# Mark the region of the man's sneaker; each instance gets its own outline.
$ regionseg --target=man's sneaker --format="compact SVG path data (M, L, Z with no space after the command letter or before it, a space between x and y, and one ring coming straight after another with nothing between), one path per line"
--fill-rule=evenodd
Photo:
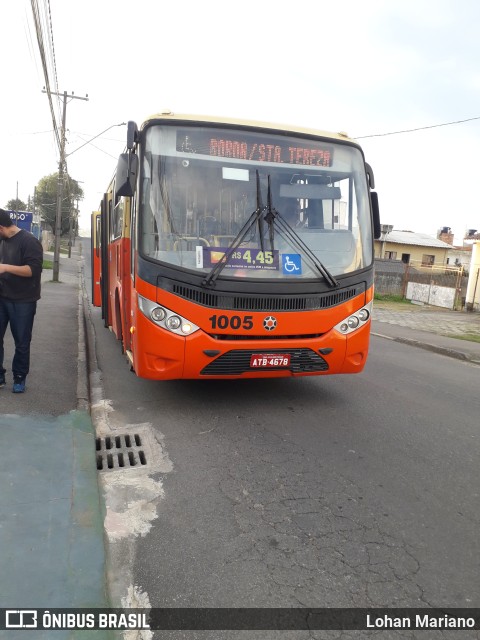
M0 388L5 386L6 384L5 373L0 373Z
M25 381L25 379L17 378L14 379L14 380L12 392L15 393L24 393L26 388Z

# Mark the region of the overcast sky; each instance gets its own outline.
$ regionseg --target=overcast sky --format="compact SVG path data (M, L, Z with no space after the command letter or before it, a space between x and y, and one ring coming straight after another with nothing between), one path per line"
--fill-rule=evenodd
M80 182L86 197L80 204L81 226L89 229L89 215L98 205L126 142L126 127L114 127L78 151L79 146L111 126L134 119L140 125L145 118L166 108L178 112L229 116L294 124L331 131L345 131L360 142L375 173L382 222L399 229L435 234L440 227L450 226L459 245L467 228L480 229L480 211L476 189L480 172L480 3L476 0L309 0L285 3L280 0L212 0L175 2L162 0L37 0L43 16L50 5L53 50L46 39L51 86L57 81L59 90L90 98L67 102L67 163L69 175ZM2 137L0 207L17 195L26 202L40 179L58 170L58 151L54 140L49 103L42 89L45 83L29 0L0 3L2 71ZM431 126L415 132L363 137ZM432 126L461 120L471 121L447 126ZM54 103L57 116L61 105Z

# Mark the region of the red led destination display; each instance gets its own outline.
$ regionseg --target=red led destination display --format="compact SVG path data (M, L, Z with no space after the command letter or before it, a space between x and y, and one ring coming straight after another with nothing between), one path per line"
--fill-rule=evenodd
M178 130L177 135L176 152L195 153L207 156L245 160L255 162L283 163L306 166L331 167L333 162L333 149L326 144L295 140L284 140L265 134L254 134L230 131L215 131Z

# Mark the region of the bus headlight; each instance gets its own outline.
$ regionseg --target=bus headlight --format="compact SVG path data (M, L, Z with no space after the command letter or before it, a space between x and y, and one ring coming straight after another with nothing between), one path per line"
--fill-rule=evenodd
M363 308L357 314L360 320L360 321L364 322L369 319L370 314L369 310L365 308Z
M160 307L155 307L151 312L151 318L156 322L160 322L165 319L166 315L166 310Z
M171 332L184 337L190 335L199 330L199 327L187 319L156 303L138 294L138 306L143 315L160 327Z
M168 329L174 331L180 327L181 325L181 319L179 316L173 315L168 317L165 323Z
M370 319L372 306L372 301L359 310L346 318L336 325L335 324L334 329L341 333L342 335L346 335L351 333L359 328L364 325Z
M354 315L349 317L347 323L350 329L355 329L359 326L360 322L359 317L358 317Z

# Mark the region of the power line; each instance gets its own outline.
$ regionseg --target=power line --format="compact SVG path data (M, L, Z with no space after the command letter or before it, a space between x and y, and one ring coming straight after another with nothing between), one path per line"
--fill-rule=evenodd
M355 136L355 139L361 139L386 136L414 132L429 129L447 126L464 123L472 121L479 120L480 116L474 117L455 121L420 127L404 130L383 133L373 134L361 136Z
M53 30L51 10L50 0L47 0L46 8L48 8L48 15L50 30L50 44L52 56L53 64L54 78L55 88L58 94L58 78L56 64L55 50L53 34Z
M118 153L116 156L108 152L96 145L90 142L90 143L92 147L93 147L99 151L110 157L114 159L118 159ZM85 140L80 134L77 134L81 140ZM87 143L85 144L89 143L89 141L84 141Z
M123 122L118 124L112 125L89 140L66 155L67 156L69 157L74 153L88 144L89 144L94 140L99 137L104 133L115 127L119 126L123 126L127 123ZM111 154L106 154L109 155Z
M57 75L56 70L55 56L53 38L53 31L51 17L50 0L43 0L43 10L42 14L43 22L43 33L45 34L44 38L48 46L47 51L47 61L49 65L50 75L53 79L53 95L59 92ZM61 121L62 113L61 103L59 98L57 95L57 113L58 121Z
M53 105L52 94L50 88L50 83L48 66L44 43L43 31L40 13L37 0L31 0L31 5L38 46L43 69L46 91L48 97L56 142L59 149L61 149L61 141Z
M83 136L85 137L80 139L85 140L86 137L91 136L91 133L87 133L78 131L71 129L70 128L70 132L79 136ZM124 144L124 137L120 138L114 138L103 136L102 135L102 139L105 140L113 141L118 142L123 142Z
M28 18L26 7L25 6L26 28L26 37L28 45L30 56L34 63L37 74L39 74L39 70L36 57L34 53L34 46L33 39Z
M26 132L16 132L15 135L30 135L49 134L53 132L53 129L49 129L49 130L42 131Z

